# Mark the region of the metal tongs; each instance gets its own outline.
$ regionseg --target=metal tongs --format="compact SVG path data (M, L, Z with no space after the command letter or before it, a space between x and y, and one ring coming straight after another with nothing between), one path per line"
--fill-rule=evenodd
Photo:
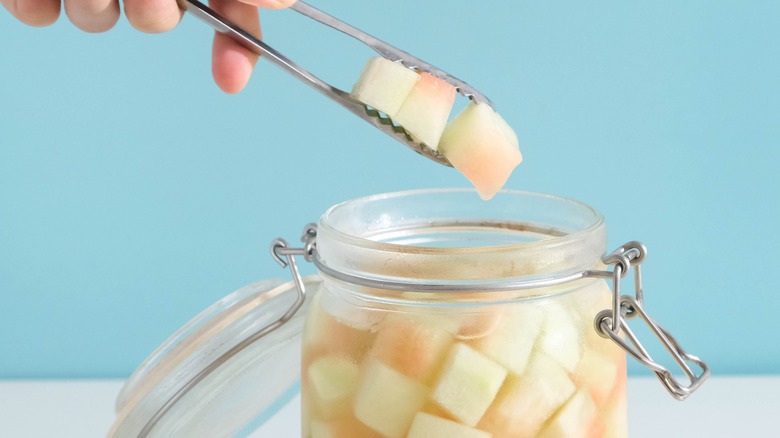
M415 142L407 132L384 114L352 97L349 93L328 84L295 63L268 45L197 0L184 0L182 3L187 12L196 16L219 32L229 35L245 47L273 63L327 97L341 105L354 114L418 153L445 166L451 166L448 160L440 153L424 144ZM391 61L400 62L405 66L416 71L426 72L440 78L455 87L460 94L474 101L493 106L489 99L473 87L442 70L411 55L348 24L301 1L297 1L290 8L306 16L352 37L370 47L383 57Z

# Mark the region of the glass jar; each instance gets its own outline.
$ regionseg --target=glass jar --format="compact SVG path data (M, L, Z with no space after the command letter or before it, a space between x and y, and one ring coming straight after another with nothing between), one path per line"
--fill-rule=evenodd
M643 245L633 242L606 256L606 232L603 216L585 204L556 196L504 190L488 202L481 201L472 190L436 189L383 194L350 201L331 207L316 224L305 227L302 248L293 248L280 238L272 244L272 254L280 264L291 268L293 281L267 280L244 288L224 298L191 321L153 353L130 378L117 399L117 418L109 437L233 436L247 434L294 395L300 380L303 437L433 437L464 438L542 436L551 437L627 437L625 352L652 369L675 398L684 399L710 374L704 362L688 354L643 311L639 265L646 255ZM691 380L687 387L651 358L627 326L627 320L640 315ZM619 295L620 280L633 269L635 273L635 297ZM300 256L317 267L318 275L302 278L295 259Z
M469 190L433 190L380 195L347 202L329 209L318 222L316 246L323 284L308 310L302 353L302 428L304 437L431 437L434 431L451 430L450 436L498 437L553 436L626 436L626 356L615 343L596 334L593 322L600 311L611 308L611 290L603 278L584 278L559 284L555 281L585 271L604 268L601 258L607 248L603 216L584 204L554 196L506 191L489 202L478 201Z

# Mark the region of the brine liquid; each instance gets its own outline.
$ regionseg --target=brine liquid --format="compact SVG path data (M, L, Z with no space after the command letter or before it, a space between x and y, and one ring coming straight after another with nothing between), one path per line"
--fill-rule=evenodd
M415 438L560 437L627 437L625 354L610 340L599 337L592 325L597 312L611 307L611 292L605 283L598 280L570 293L507 304L462 306L385 305L380 308L350 305L325 289L316 296L309 309L303 341L302 368L302 428L304 438L407 437Z

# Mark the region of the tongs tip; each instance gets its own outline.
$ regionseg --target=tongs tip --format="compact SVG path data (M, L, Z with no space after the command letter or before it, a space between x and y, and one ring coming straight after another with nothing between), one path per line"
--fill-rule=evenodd
M405 128L393 121L391 117L376 109L356 100L364 110L368 118L363 120L368 121L376 127L405 145L410 149L427 158L447 167L453 167L449 160L439 151L422 142L416 141Z

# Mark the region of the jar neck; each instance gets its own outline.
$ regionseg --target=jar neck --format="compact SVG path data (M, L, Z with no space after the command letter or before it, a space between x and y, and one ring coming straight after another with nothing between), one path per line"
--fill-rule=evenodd
M392 193L353 200L334 206L323 215L318 224L317 251L323 265L332 271L378 282L396 282L424 285L474 285L474 290L481 290L478 286L504 283L527 284L564 277L597 267L606 248L606 232L602 216L587 205L569 199L535 193L512 191L502 192L489 202L482 201L470 190L441 189Z

